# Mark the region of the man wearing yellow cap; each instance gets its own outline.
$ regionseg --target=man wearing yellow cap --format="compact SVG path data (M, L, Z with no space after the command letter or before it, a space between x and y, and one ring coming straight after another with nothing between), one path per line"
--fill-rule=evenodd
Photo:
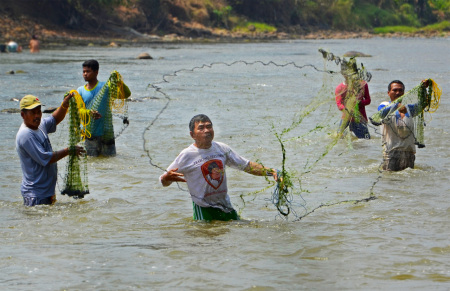
M56 162L65 157L69 154L69 147L58 151L53 151L48 134L56 131L56 127L65 117L69 105L69 101L73 95L69 94L64 99L61 105L48 117L42 119L41 102L37 97L31 95L27 95L21 99L20 104L21 115L24 120L16 136L16 148L20 158L23 175L21 190L25 206L33 206L43 204L52 204L56 201L55 190L57 178L57 167ZM78 156L85 151L82 147L76 146L73 150Z

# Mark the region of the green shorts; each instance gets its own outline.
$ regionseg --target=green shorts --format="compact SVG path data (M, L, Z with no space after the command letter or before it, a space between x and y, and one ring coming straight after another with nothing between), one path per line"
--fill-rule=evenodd
M207 221L218 220L223 221L236 220L240 220L240 218L236 211L233 209L231 212L227 213L220 209L211 207L203 207L196 205L193 201L193 219L196 220L203 220Z

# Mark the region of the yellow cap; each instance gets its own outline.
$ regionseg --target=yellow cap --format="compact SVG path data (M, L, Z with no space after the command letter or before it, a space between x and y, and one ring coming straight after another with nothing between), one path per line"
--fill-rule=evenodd
M20 110L25 109L29 110L32 109L36 108L36 107L41 105L40 100L36 97L32 95L27 95L23 97L20 102Z

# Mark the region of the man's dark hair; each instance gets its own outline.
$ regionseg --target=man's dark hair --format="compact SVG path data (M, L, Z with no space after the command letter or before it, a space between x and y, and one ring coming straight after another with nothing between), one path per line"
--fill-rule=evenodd
M83 67L87 67L93 70L94 71L98 71L99 69L99 65L98 61L91 59L93 60L88 60L83 63L82 66Z
M405 85L399 80L394 80L390 82L388 86L388 93L391 89L391 85L395 83L398 84L402 85L404 91L405 89Z
M218 164L216 163L218 162L213 162L208 165L208 170L209 174L211 174L213 169L215 168L219 168L220 169Z
M189 126L190 131L193 132L195 127L195 123L200 122L211 122L212 125L212 123L208 116L207 116L203 114L197 114L199 115L195 115L190 121Z

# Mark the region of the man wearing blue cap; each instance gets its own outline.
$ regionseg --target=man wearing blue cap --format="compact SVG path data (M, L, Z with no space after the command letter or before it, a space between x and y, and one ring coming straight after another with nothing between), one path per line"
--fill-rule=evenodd
M85 151L80 145L72 149L67 148L57 151L53 151L48 134L56 131L56 127L65 117L69 105L69 101L73 95L69 94L64 99L61 105L48 117L42 119L41 103L39 99L32 95L27 95L21 99L20 104L21 115L24 120L16 136L16 149L20 158L23 175L21 190L25 206L33 206L43 204L51 205L56 201L55 190L57 178L57 166L56 162L68 155L70 150L74 151L78 156Z

